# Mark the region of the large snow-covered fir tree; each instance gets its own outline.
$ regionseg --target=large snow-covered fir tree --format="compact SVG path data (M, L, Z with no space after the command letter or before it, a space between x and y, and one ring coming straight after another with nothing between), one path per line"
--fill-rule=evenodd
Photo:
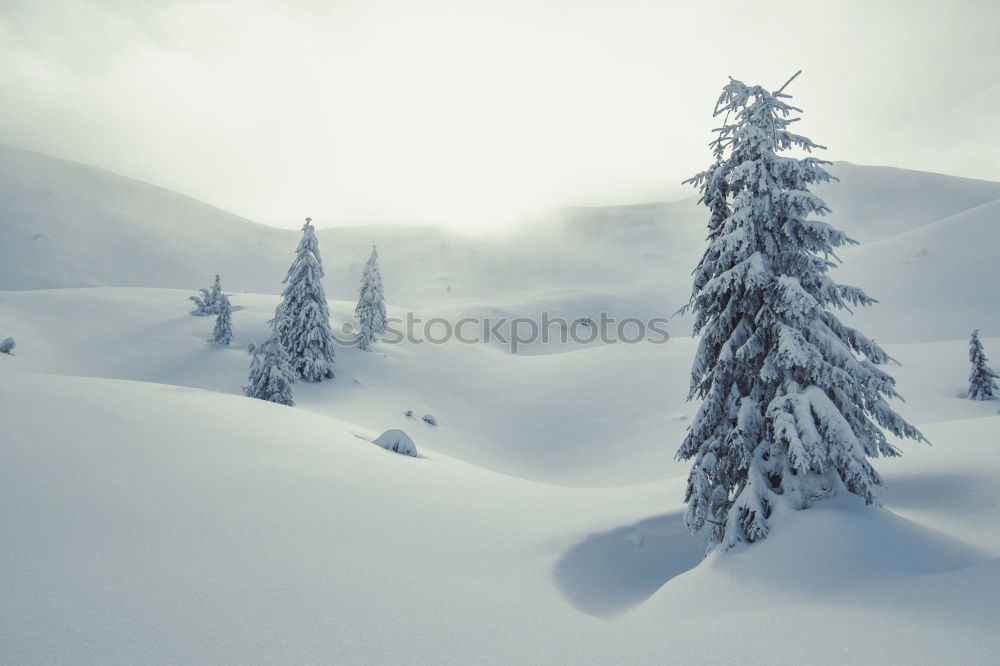
M202 296L190 296L189 299L195 303L196 309L191 313L197 316L205 316L214 314L218 314L218 308L223 295L220 275L216 273L213 285L210 290L203 288L199 290Z
M217 316L213 333L213 338L216 343L227 347L231 342L233 337L231 316L232 312L231 303L227 295L222 294L216 306L217 312Z
M276 311L272 326L290 356L292 368L305 380L316 381L335 376L333 370L335 351L327 302L321 280L324 274L317 239L310 218L306 218L302 237L296 251L296 256L283 282L286 286L282 294L283 298Z
M248 350L252 358L249 375L249 384L243 388L245 396L269 401L289 406L294 406L292 385L296 382L296 374L289 361L289 356L276 335L272 334L268 340L261 345L249 344Z
M355 311L360 321L360 331L358 337L358 345L363 350L369 350L373 344L379 340L385 329L387 319L382 280L378 265L378 256L376 248L373 244L370 257L364 267L362 275L362 282L359 292L359 299Z
M786 102L785 86L775 92L730 79L717 102L715 114L726 116L712 144L715 164L689 181L700 188L702 204L710 210L708 247L695 270L692 299L682 310L694 313L694 333L702 336L693 365L689 398L703 401L676 457L693 461L686 492L688 528L727 548L767 537L775 511L807 508L816 501L846 490L873 504L881 479L867 458L899 455L884 433L921 440L924 436L892 410L885 399L897 396L894 379L877 366L892 360L878 345L840 322L831 310L875 303L859 289L835 283L826 275L836 259L833 249L855 241L816 217L830 212L824 202L808 190L813 184L830 180L823 161L810 156L799 159L778 154L792 148L807 153L822 146L787 130L800 111Z
M979 331L975 330L971 333L969 355L971 366L968 395L969 399L976 400L990 400L996 395L1000 393L996 380L1000 376L989 367L979 335Z

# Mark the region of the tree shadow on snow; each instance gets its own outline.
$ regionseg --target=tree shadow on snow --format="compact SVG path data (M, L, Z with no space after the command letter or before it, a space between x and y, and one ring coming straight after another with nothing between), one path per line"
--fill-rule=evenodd
M675 512L646 519L634 524L591 535L567 551L556 565L553 574L556 585L569 603L582 612L597 617L606 618L622 613L646 600L669 580L691 569L701 562L705 552L702 540L691 535L683 524L683 512Z

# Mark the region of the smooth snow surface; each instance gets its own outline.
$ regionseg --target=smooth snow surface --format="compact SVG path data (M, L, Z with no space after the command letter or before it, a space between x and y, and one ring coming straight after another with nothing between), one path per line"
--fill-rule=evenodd
M457 318L471 314L536 315L542 309L570 318L596 316L602 309L618 316L668 316L687 300L691 286L690 273L704 248L706 217L693 196L680 202L565 210L516 234L492 239L472 239L438 228L386 227L322 228L330 221L316 220L326 275L327 297L356 301L358 278L375 242L378 246L387 304ZM220 273L227 292L278 293L300 234L260 225L186 197L95 168L0 145L0 289L107 286L177 288L194 292ZM981 276L1000 261L1000 228L995 224L1000 198L1000 183L840 162L829 169L840 180L815 189L834 211L828 220L864 244L842 252L846 265L833 272L834 279L861 287L883 302L878 311L860 313L864 332L880 342L955 339L981 327L984 335L1000 335L1000 316L991 282ZM676 337L689 335L690 323L680 319L671 329ZM310 211L289 211L290 219L302 219Z
M296 384L294 409L244 397L250 338L263 341L298 234L264 228L143 183L5 148L0 161L0 337L15 337L17 350L0 361L0 663L547 663L994 663L1000 648L1000 401L966 401L968 333L979 327L987 355L1000 359L1000 317L992 281L970 277L997 263L996 184L838 163L842 183L822 192L860 246L845 252L836 280L858 283L883 302L862 315L864 327L903 365L889 368L907 401L894 406L927 435L933 446L904 443L902 458L874 462L887 481L883 508L867 508L848 496L775 517L772 535L761 544L703 558L702 544L683 529L681 498L688 467L672 460L697 404L684 402L694 343L679 322L665 345L530 345L516 354L499 345L378 344L369 352L339 347L334 381ZM393 240L385 230L320 230L333 330L354 319L357 277L373 240L378 241L389 315L527 314L545 308L571 316L668 314L688 294L687 276L703 245L704 223L691 202L563 212L550 228L487 243L416 228ZM211 343L213 318L191 316L188 296L218 272L233 302L233 343L227 348ZM421 458L388 454L372 445L378 434L403 429L419 444Z

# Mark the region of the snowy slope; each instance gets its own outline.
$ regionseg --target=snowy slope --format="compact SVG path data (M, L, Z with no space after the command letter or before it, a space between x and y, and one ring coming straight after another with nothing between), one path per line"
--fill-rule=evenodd
M148 285L191 288L209 285L214 272L223 272L245 288L264 288L267 275L281 275L282 263L274 254L276 244L294 242L294 234L254 223L179 194L92 167L0 145L0 247L4 256L0 264L0 286L11 289L75 286L123 286Z
M836 162L827 169L837 180L816 186L815 192L827 202L832 212L826 219L862 243L868 243L909 231L1000 198L1000 183L888 167L856 165L848 162ZM705 214L694 197L675 202L589 208L569 208L562 213L575 233L619 244L633 245L637 242L645 242L658 249L668 249L693 240L702 245ZM699 229L684 234L684 227L700 221Z
M688 339L661 345L594 345L570 353L515 355L492 345L446 344L381 345L370 355L351 348L338 349L334 382L298 386L295 398L298 406L381 431L390 428L415 429L431 448L495 470L527 478L579 485L613 485L661 479L665 470L680 466L672 461L673 448L662 441L677 441L695 407L682 401L692 346ZM168 383L236 394L248 376L247 342L267 337L266 321L272 316L277 297L234 294L234 343L226 350L209 343L214 317L191 317L185 291L142 289L81 289L0 293L0 320L18 343L16 356L4 359L11 371L63 374ZM353 302L330 301L334 329L353 318ZM436 415L440 424L436 429L404 416L405 410ZM600 405L600 409L581 415L579 405ZM677 408L662 409L673 401Z
M496 471L550 483L589 486L609 486L650 482L687 469L672 457L698 405L684 401L695 341L681 336L664 344L590 345L559 353L560 347L512 356L504 347L481 344L382 344L370 355L349 347L338 350L334 382L300 385L295 393L298 407L374 429L415 429L434 450ZM191 317L185 291L144 289L80 289L0 293L0 322L19 343L15 356L3 359L8 371L100 377L168 383L238 395L248 373L247 342L265 339L277 297L234 294L234 345L224 349L209 343L214 317ZM890 368L907 403L898 404L899 412L917 425L960 418L984 417L997 412L995 405L956 399L966 387L967 341L961 339L938 343L887 345L887 351L903 365ZM353 319L353 302L330 301L334 329ZM404 416L405 410L435 414L440 424L436 429ZM1000 338L984 338L988 353L1000 360Z
M92 167L0 145L0 289L16 289L94 286L140 286L193 289L210 284L214 272L222 273L227 290L278 294L298 233L260 225L176 193ZM551 247L523 240L470 239L437 227L337 227L319 231L333 297L352 297L371 244L376 242L388 260L384 269L396 303L405 303L443 294L453 282L458 294L483 294L529 287L538 282L538 266L551 256ZM581 277L599 285L607 272L594 273L585 255L562 269L566 285ZM289 211L296 224L309 211Z
M530 345L516 354L497 344L381 344L372 354L340 348L333 382L297 386L295 409L241 397L250 338L262 339L298 234L261 227L167 192L95 170L17 151L0 151L0 162L13 170L0 183L0 290L0 336L18 340L14 356L0 355L0 554L9 575L0 578L0 663L636 662L744 660L763 663L993 663L1000 648L1000 532L1000 402L964 401L968 329L980 326L988 356L1000 364L1000 328L991 281L974 279L998 257L996 184L838 164L842 185L825 193L847 231L868 242L847 252L835 278L860 284L882 300L861 322L903 365L890 369L908 402L896 406L934 445L904 444L902 459L875 461L888 482L883 510L840 497L805 512L775 517L778 527L763 544L703 560L701 546L681 527L686 466L671 459L697 406L684 401L694 341L681 335L662 345ZM669 313L684 299L705 231L692 200L677 203L566 211L558 219L501 239L470 239L433 229L378 230L391 316L513 316L550 311L563 317ZM352 319L357 278L375 229L328 229L320 234L335 330ZM191 317L190 288L207 284L219 265L235 306L233 347L210 344L213 317ZM391 427L410 433L423 458L393 455L368 441ZM147 286L24 290L51 275L68 284ZM435 414L437 428L404 415Z
M851 248L843 253L842 279L863 282L880 302L877 306L859 312L854 325L873 335L896 342L910 342L947 339L978 328L992 335L1000 334L1000 310L997 305L997 268L1000 264L1000 200L995 200L889 238Z
M0 442L0 539L9 576L0 577L0 656L5 663L67 663L399 661L613 662L718 661L740 649L751 661L989 663L1000 646L997 624L1000 544L982 528L1000 519L997 486L979 481L999 466L996 418L939 424L928 435L952 450L946 471L965 492L945 503L933 501L939 457L914 452L906 468L884 465L890 484L899 484L900 513L836 501L785 519L772 538L757 547L700 562L700 547L680 526L681 475L653 484L605 489L577 489L533 483L469 466L434 452L425 433L415 433L425 459L393 455L366 441L376 432L304 410L176 386L115 380L0 373L0 398L5 436ZM742 620L758 616L720 635L713 628L726 617ZM779 642L760 623L784 628Z
M833 211L826 219L861 243L841 250L842 265L831 273L832 279L863 288L881 304L861 311L854 324L880 342L929 341L955 339L978 327L990 335L1000 335L1000 316L989 268L1000 265L1000 226L996 223L1000 209L1000 184L886 167L870 167L838 162L829 169L840 180L815 188ZM635 280L618 289L618 294L629 294L639 302L653 303L654 293L675 309L685 302L690 292L690 272L704 250L706 214L691 200L671 203L570 210L565 213L574 238L592 238L620 262L637 268ZM676 335L687 335L690 329L689 319L679 318L672 329Z
M587 528L579 507L593 507L587 519L613 523L616 512L601 508L601 494L552 489L458 465L439 456L415 459L386 452L357 437L352 425L259 401L162 385L90 379L3 376L0 383L7 433L2 450L1 529L9 575L3 576L0 613L5 628L0 651L5 663L227 662L232 663L457 659L482 654L502 655L513 645L521 654L553 657L574 647L576 632L607 634L599 622L569 609L551 582L549 567L575 533ZM563 621L554 640L546 626L555 617ZM542 511L550 521L525 522L523 517ZM59 419L48 418L53 403L61 406Z
M0 147L0 289L20 289L92 286L146 286L192 289L210 284L215 272L221 273L228 290L278 293L299 233L278 229L253 222L179 194L93 167L10 147ZM333 253L328 269L338 284L350 274L351 286L342 294L348 296L373 241L392 247L409 247L414 264L424 263L423 255L438 251L456 236L430 228L411 229L387 227L336 230L320 235L328 249L339 245L343 253ZM290 218L299 221L309 211L290 211Z
M494 308L516 317L551 309L572 317L593 316L603 308L617 316L669 315L685 302L690 288L690 271L703 249L705 217L693 198L671 203L567 210L501 237L471 238L433 227L356 227L320 229L319 235L327 272L327 293L332 299L354 299L361 269L373 242L379 244L388 300L395 305L456 318ZM20 150L0 147L0 289L94 286L141 286L191 289L209 284L214 273L221 272L227 291L277 294L297 239L296 232L262 226L174 193L97 169ZM841 181L819 188L834 212L830 219L864 244L844 252L845 266L833 277L862 286L886 304L882 312L864 320L870 334L884 341L953 339L978 326L991 335L1000 334L993 297L986 287L967 287L980 269L1000 262L1000 227L990 224L990 202L1000 200L1000 184L905 170L838 163L831 170ZM923 272L914 268L937 240L919 236L933 233L950 236L947 254L938 249L930 262L937 263L957 246L972 248L982 263L952 261ZM915 325L901 314L919 312L929 307L950 308L932 327ZM955 223L953 232L919 231L962 216L978 217L978 223ZM686 335L690 322L678 320L674 334ZM940 297L961 292L961 304ZM290 211L295 220L309 211Z
M838 180L818 186L815 191L830 205L832 213L826 220L848 232L854 239L866 244L912 230L933 222L982 205L1000 198L1000 183L888 167L855 165L847 162L837 162L829 170Z

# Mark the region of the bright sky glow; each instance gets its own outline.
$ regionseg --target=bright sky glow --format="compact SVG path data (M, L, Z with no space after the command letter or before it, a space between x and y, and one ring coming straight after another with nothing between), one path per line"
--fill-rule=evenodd
M789 90L806 112L799 130L830 148L828 158L1000 180L1000 133L995 132L1000 82L1000 2L800 2L475 1L241 2L174 0L154 3L99 1L0 1L0 141L105 168L187 194L261 222L296 227L307 213L320 225L439 222L470 231L498 229L552 207L672 199L691 193L678 183L707 164L713 102L727 75L776 87L798 68L805 71Z

